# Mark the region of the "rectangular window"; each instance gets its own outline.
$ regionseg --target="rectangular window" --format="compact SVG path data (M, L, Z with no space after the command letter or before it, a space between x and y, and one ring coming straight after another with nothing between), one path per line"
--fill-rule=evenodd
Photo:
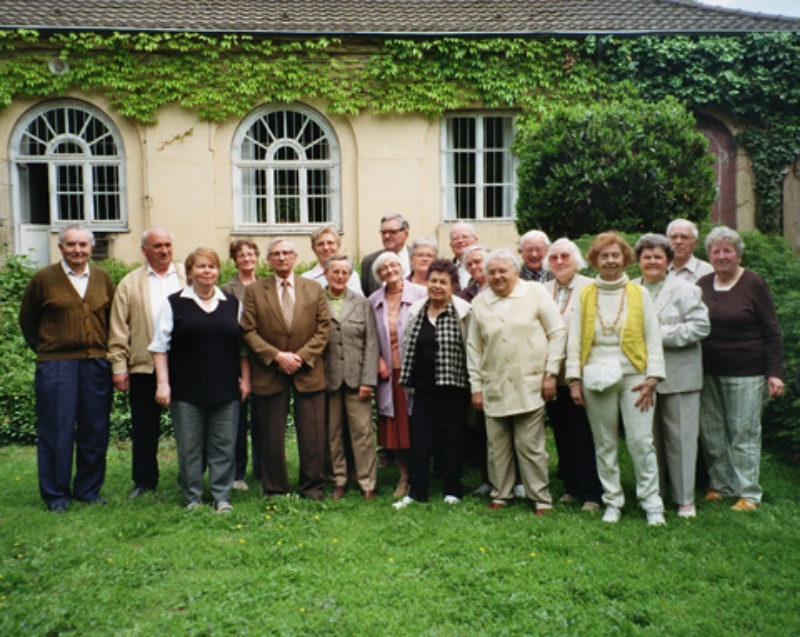
M515 181L515 160L510 149L513 138L513 117L506 115L460 115L444 117L442 134L444 209L445 219L512 219L516 192Z

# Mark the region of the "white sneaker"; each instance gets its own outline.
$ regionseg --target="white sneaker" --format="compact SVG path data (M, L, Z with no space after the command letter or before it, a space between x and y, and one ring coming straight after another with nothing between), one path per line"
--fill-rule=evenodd
M662 511L646 511L647 522L648 526L662 526L666 524L666 522Z
M451 495L446 495L444 498L444 503L449 504L456 504L460 503L461 499L455 496Z
M188 511L194 511L199 509L202 507L202 503L198 501L190 501L185 505L185 509Z
M410 496L405 496L391 505L397 510L404 508L411 504L415 502Z
M621 509L613 505L607 505L606 509L602 518L602 521L608 523L616 523L620 520L621 516Z
M679 507L677 515L681 518L696 518L696 510L694 505L687 505Z
M473 491L473 495L487 495L491 493L492 487L487 483L483 483Z
M249 490L249 486L247 484L244 480L235 480L232 485L233 490L243 491L247 491Z
M513 493L514 497L521 498L526 498L526 492L523 484L516 484L513 488Z

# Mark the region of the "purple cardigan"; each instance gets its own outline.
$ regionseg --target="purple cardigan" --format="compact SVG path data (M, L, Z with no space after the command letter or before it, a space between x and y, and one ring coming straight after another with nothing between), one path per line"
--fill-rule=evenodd
M376 320L380 352L380 356L391 365L391 355L385 299L385 287L382 287L372 294L369 298ZM427 296L426 288L408 281L404 281L397 327L401 360L403 353L402 348L404 329L410 306L416 301ZM378 414L382 416L394 417L394 407L392 396L390 379L379 379L376 394ZM412 408L412 398L406 393L409 415Z

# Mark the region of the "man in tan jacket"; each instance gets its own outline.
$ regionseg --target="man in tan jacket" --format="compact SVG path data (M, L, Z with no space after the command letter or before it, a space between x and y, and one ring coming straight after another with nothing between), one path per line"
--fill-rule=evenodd
M290 395L294 396L294 423L297 436L300 464L299 492L302 496L316 500L323 500L326 453L325 402L326 377L322 357L330 332L330 315L323 288L314 281L294 275L293 268L297 258L296 250L290 241L278 237L268 245L267 260L275 274L251 284L246 288L241 321L245 341L252 352L251 367L255 427L259 427L263 490L268 495L282 495L290 492L285 454L285 431Z
M186 285L184 265L172 261L172 236L166 229L155 227L143 232L141 248L146 260L145 264L129 273L122 279L115 294L111 310L108 360L112 363L113 383L118 391L130 391L132 454L132 474L134 488L129 497L133 499L156 489L159 477L157 455L160 427L161 407L155 403L156 382L151 353L148 349L153 337L153 326L161 307L171 293L178 291Z

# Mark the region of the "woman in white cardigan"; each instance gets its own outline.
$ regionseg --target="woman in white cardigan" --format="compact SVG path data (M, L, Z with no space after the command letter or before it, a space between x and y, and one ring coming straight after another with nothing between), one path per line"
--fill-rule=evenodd
M593 434L599 478L603 488L604 522L617 523L626 500L621 485L617 448L620 411L623 419L627 445L634 464L637 497L651 526L664 524L663 505L659 492L658 471L652 432L656 385L665 375L659 323L647 291L629 280L623 269L634 262L634 252L623 238L615 232L603 232L594 239L588 253L589 262L600 272L593 282L582 289L570 324L567 353L566 376L573 402L586 407Z
M669 238L659 234L644 234L637 242L634 248L642 273L642 278L638 280L650 293L659 320L665 361L666 378L658 384L655 416L654 439L658 460L662 500L668 479L673 502L678 506L678 517L695 518L694 491L699 429L700 395L703 384L702 350L700 343L710 332L708 310L703 302L700 288L673 275L666 276L673 254Z

